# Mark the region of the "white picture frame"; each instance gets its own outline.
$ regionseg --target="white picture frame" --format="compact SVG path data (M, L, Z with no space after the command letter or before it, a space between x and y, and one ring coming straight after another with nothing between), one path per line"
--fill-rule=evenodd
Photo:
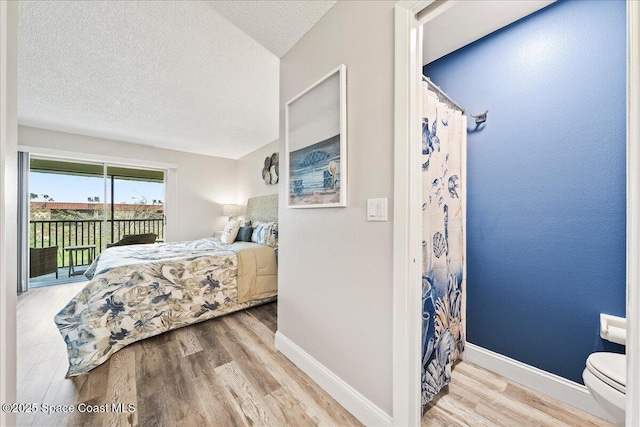
M347 123L346 100L346 66L342 64L286 103L285 109L285 167L284 171L287 207L292 208L314 208L347 207Z

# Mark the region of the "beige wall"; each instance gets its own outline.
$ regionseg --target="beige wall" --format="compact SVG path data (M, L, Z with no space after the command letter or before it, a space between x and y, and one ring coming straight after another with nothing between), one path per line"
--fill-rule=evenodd
M93 158L97 156L108 156L123 159L131 164L153 162L176 165L177 169L170 172L167 184L167 208L169 240L176 241L194 239L213 235L214 231L223 229L226 219L222 214L222 204L236 202L236 160L226 159L159 148L47 130L20 126L18 130L18 144L23 146L77 153L78 157Z
M342 63L347 66L347 74L349 199L347 208L303 209L286 209L284 190L280 196L279 281L278 328L281 333L388 414L392 414L392 262L393 258L392 231L393 161L394 1L352 2L337 2L303 38L280 61L280 157L284 160L284 107L287 101ZM366 199L388 197L390 222L366 222Z
M264 166L264 162L265 158L275 152L279 152L279 142L276 140L246 155L238 160L236 176L237 176L237 203L245 208L248 197L253 197L272 194L277 194L281 183L273 185L266 185L261 175L261 171Z

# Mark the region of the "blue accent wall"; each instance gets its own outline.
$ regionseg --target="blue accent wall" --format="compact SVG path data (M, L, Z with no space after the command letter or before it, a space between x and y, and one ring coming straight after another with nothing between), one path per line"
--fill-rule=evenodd
M468 216L467 337L469 342L580 383L587 355L598 350L624 352L624 348L599 339L599 312L625 316L625 58L626 26L624 1L589 1L563 0L426 66L425 73L472 114L489 110L487 122L476 129L473 119L469 118L468 147Z

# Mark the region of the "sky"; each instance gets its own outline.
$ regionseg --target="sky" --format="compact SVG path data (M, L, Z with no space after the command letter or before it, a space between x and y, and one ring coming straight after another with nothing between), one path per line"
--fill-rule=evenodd
M104 190L104 182L102 177L90 177L30 172L29 181L29 191L38 195L37 201L44 201L43 195L47 195L57 202L87 202L88 197L99 197L100 202L105 201ZM160 183L121 180L115 179L114 203L138 203L146 196L147 204L151 204L154 199L164 201L164 185Z

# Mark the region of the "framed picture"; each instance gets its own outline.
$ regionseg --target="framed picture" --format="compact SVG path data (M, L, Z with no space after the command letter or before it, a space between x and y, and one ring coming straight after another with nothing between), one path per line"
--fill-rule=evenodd
M346 114L346 65L341 65L288 102L285 109L286 132L285 139L285 187L287 192L287 207L295 208L345 207L347 203L347 137Z

